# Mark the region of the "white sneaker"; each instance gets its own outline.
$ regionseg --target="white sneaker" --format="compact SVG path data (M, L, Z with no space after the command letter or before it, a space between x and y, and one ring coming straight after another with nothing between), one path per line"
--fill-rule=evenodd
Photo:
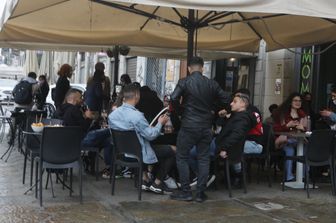
M216 176L214 175L209 175L207 181L206 187L208 187L213 183L216 178ZM196 190L197 188L197 177L193 179L192 183L190 183L191 190Z
M196 190L197 186L197 177L195 177L190 184L191 190Z
M178 183L176 183L176 182L172 177L168 177L168 178L164 180L165 185L170 189L177 189L178 187Z
M209 175L207 181L206 187L208 187L213 183L216 178L216 176L214 175Z

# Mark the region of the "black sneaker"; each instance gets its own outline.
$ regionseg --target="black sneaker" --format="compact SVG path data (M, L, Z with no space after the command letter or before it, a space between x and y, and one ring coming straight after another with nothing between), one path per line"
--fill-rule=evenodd
M142 190L146 191L150 191L150 189L151 183L149 182L143 181L142 186Z
M191 191L174 191L176 192L172 192L174 193L170 195L170 198L174 200L183 201L192 201L193 199Z
M197 192L195 197L195 201L198 202L202 203L203 202L207 200L208 198L206 194L204 193L206 192L201 191L203 192Z
M157 194L163 194L163 190L162 183L159 185L158 185L154 182L150 185L149 190Z

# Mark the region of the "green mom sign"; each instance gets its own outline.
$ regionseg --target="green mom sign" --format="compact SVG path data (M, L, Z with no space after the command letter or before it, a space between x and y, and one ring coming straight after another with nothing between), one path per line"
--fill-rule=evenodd
M300 93L309 92L311 92L311 84L313 72L313 57L312 53L313 51L313 47L302 48L301 62L300 75Z

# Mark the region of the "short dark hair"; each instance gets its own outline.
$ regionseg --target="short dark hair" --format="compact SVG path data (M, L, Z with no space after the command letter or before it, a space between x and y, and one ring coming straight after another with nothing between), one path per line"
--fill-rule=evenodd
M233 96L235 97L239 97L245 104L247 108L248 107L250 103L250 99L249 95L242 93L237 93Z
M45 82L46 80L46 76L44 75L40 75L39 78L40 79L44 80Z
M136 95L140 95L140 87L136 85L132 84L128 84L130 85L126 85L123 89L122 91L123 93L123 99L126 100L133 99Z
M130 76L127 74L123 74L122 76L121 74L120 81L122 82L126 85L128 85L132 83Z
M67 92L65 96L64 102L66 102L70 95L74 94L75 93L81 93L79 94L83 95L81 91L79 89L71 88L67 91Z
M37 74L34 72L29 72L28 75L28 77L32 77L30 78L36 79L37 78Z
M274 110L278 108L278 105L276 104L272 104L269 106L269 110L271 114L273 111Z
M238 93L240 93L248 95L250 97L251 94L250 93L249 89L245 88L241 88L237 90L234 92L234 95Z
M189 62L188 66L198 65L202 67L204 66L204 62L203 58L196 56L194 57L192 57L189 61Z

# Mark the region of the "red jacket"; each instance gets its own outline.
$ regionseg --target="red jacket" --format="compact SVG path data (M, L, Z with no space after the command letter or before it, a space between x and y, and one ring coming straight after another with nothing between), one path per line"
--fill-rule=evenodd
M280 116L280 114L277 114L274 118L274 123L273 128L275 132L287 132L292 130L286 126L288 122L293 121L299 121L306 116L305 112L301 109L300 108L297 112L299 117L294 119L290 116L290 112L286 113L284 116L284 121Z

